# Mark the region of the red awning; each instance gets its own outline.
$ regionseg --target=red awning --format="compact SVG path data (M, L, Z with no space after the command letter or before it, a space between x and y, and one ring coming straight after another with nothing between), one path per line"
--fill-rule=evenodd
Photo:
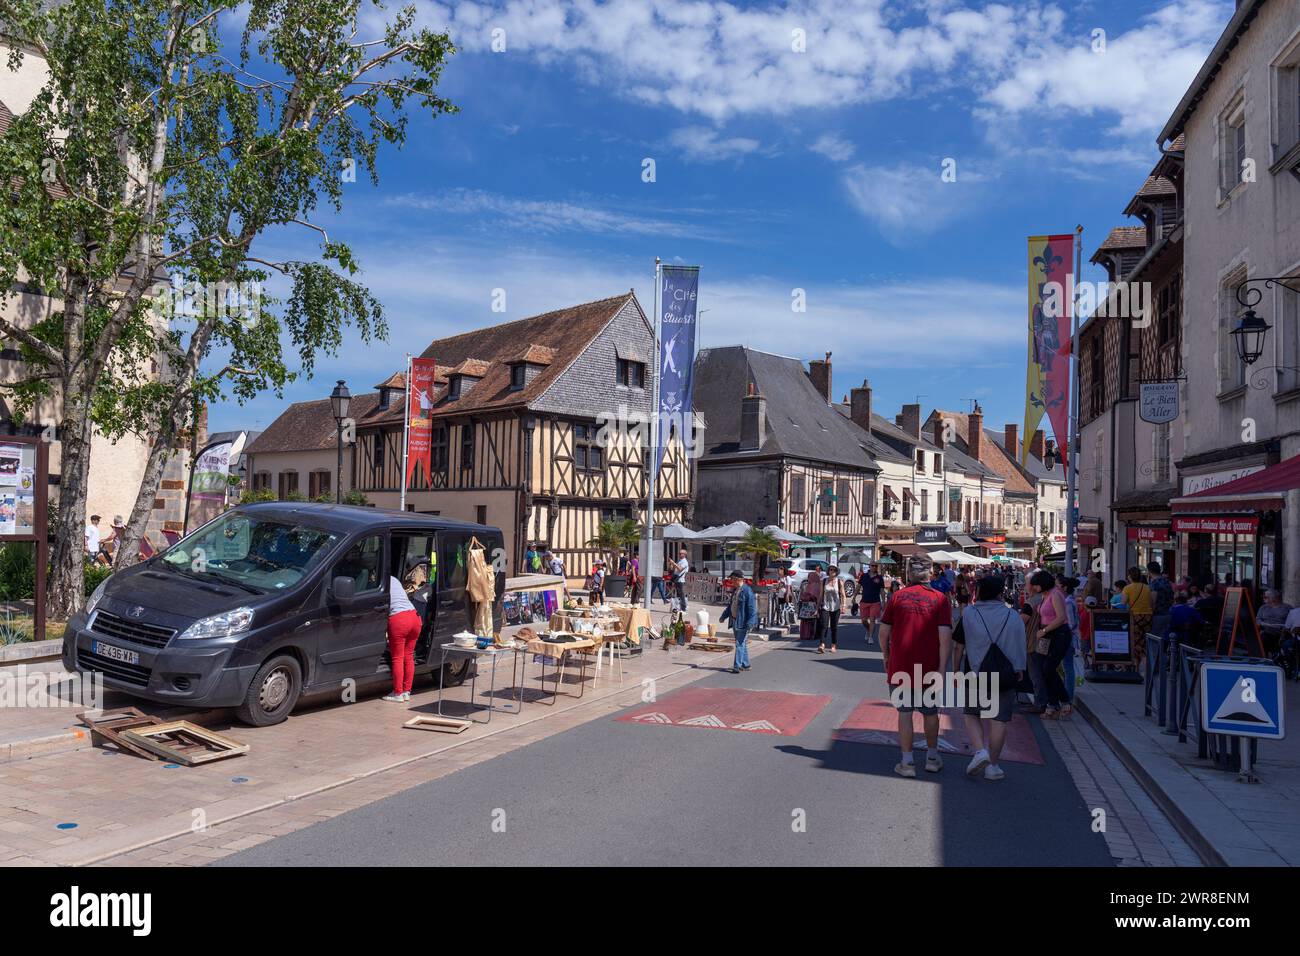
M1172 499L1170 503L1171 510L1175 513L1232 512L1278 510L1285 507L1285 497L1288 491L1300 489L1300 456L1295 456L1254 473L1197 493Z
M887 500L891 500L896 502L900 500L889 485L884 485L883 487L885 496Z

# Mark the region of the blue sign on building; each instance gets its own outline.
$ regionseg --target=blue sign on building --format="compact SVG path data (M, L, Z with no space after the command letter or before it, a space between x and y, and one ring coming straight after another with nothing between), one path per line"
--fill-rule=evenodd
M1208 732L1240 736L1274 739L1284 739L1284 695L1285 677L1281 668L1266 664L1237 663L1230 660L1208 660L1200 666L1201 726Z

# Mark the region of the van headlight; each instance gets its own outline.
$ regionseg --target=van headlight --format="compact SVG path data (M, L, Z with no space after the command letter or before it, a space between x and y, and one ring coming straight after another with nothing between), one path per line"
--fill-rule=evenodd
M88 600L85 607L84 612L88 617L94 610L105 594L106 588L110 578L105 578L94 590Z
M178 636L177 640L194 639L208 639L232 636L248 630L252 623L254 612L252 608L242 607L200 620L191 625Z

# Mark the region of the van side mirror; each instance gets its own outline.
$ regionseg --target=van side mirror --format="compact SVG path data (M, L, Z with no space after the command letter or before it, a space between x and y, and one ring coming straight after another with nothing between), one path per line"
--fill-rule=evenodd
M495 575L495 601L500 602L505 594L507 577L505 571L497 571Z
M349 602L355 598L356 588L355 578L348 576L339 576L334 578L331 583L331 597L338 602Z

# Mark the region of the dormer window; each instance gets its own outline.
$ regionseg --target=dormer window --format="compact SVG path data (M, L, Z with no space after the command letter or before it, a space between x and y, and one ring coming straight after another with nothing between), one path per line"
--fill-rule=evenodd
M618 359L617 384L621 386L640 389L644 388L645 380L645 363L624 359Z
M462 382L463 376L459 375L454 375L449 378L448 389L448 399L453 400L460 398L462 391Z
M521 390L525 387L527 380L527 366L525 362L514 363L510 367L510 387L512 391L517 391Z
M378 406L379 410L386 410L391 406L392 396L395 390L388 388L380 388Z

